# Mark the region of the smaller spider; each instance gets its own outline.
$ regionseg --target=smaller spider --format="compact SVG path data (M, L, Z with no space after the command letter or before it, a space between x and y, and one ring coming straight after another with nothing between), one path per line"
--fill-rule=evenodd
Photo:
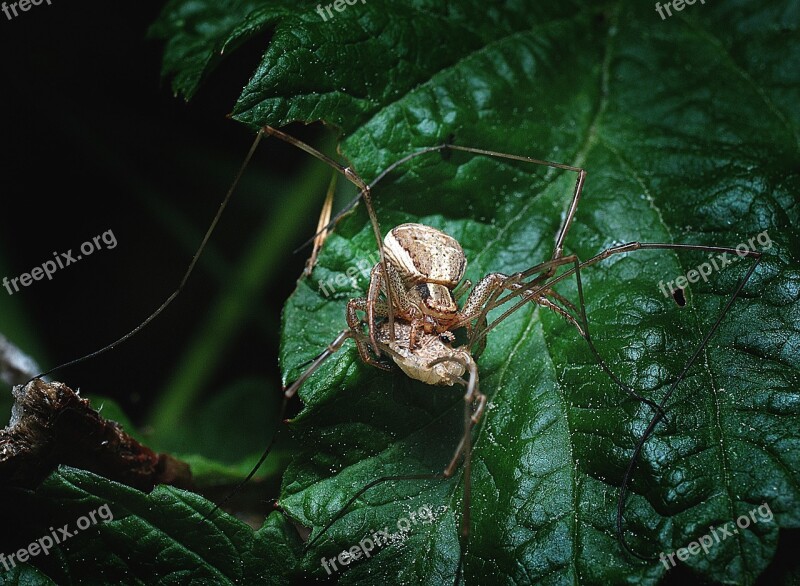
M458 383L466 388L464 396L464 433L448 465L441 474L428 474L380 478L359 490L304 548L310 549L362 494L376 484L390 480L432 480L449 478L455 473L462 458L465 476L463 509L460 536L464 543L461 551L463 556L466 551L466 541L469 535L471 482L470 478L472 445L471 430L480 420L487 404L487 396L479 390L478 368L473 357L464 346L453 347L448 336L424 332L418 334L415 346L409 342L414 326L402 319L397 319L391 328L388 321L382 320L376 323L373 337L379 348L409 377L427 384L441 386L452 386ZM339 334L284 393L284 403L294 396L302 384L333 354L339 350L348 339L354 339L358 347L368 353L368 336L362 331L363 321L351 322L353 300L348 306L348 323L350 327ZM370 357L369 364L391 371L391 366Z

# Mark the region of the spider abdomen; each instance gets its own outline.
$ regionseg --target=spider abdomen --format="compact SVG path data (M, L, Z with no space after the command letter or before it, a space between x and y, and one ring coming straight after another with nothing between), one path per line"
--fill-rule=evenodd
M383 322L377 325L377 337L380 342L386 344L391 350L391 356L396 365L409 377L427 384L433 385L452 386L466 371L466 365L472 363L473 359L467 350L463 348L453 348L450 342L443 340L440 336L429 334L421 334L414 349L409 349L409 335L411 326L405 322L395 322L395 339L390 337L388 322ZM449 357L455 360L430 366L432 361L444 357Z

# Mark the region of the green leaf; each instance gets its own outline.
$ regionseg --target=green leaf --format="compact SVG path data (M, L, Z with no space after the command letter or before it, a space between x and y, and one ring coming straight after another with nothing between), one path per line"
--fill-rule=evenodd
M35 568L27 564L21 564L9 571L0 572L0 585L5 586L50 586L56 584L45 575L40 572Z
M738 0L722 4L696 3L662 20L649 3L564 4L407 1L352 4L325 22L311 6L266 9L259 4L228 3L240 20L220 28L182 25L172 14L191 6L200 21L217 19L209 2L171 2L162 19L172 73L197 79L211 71L210 59L182 65L174 48L193 39L205 49L244 39L240 31L274 26L272 42L234 109L236 119L254 126L323 120L343 128L342 154L367 181L404 155L454 136L454 143L567 163L588 169L587 183L565 249L584 259L623 241L662 242L734 247L749 241L766 255L745 289L666 406L670 422L658 425L635 469L625 513L626 538L637 552L668 555L767 504L771 515L681 562L710 581L751 584L773 559L779 529L800 526L800 437L797 430L800 287L797 190L800 186L800 84L794 63L800 55L797 6L785 1L765 7ZM466 583L657 583L668 571L663 562L634 560L622 551L615 536L616 497L634 446L654 414L610 382L573 328L545 309L524 307L492 332L478 366L489 405L473 436L471 532L463 569ZM288 515L319 533L362 486L386 475L441 473L462 434L461 390L434 387L363 365L349 343L300 389L305 408L292 424L306 449L285 474L281 504ZM373 192L384 229L406 220L442 228L463 243L473 282L490 271L513 273L549 259L576 176L497 158L452 153L448 160L435 153L412 161L385 178ZM640 251L607 259L583 274L588 315L599 350L619 377L652 400L661 400L719 314L749 265L741 259L686 288L687 307L681 308L658 287L711 260L703 253ZM393 542L335 572L342 582L448 584L457 572L464 478L463 467L450 480L386 482L366 492L303 557L303 570L324 578L328 561L385 527L395 534L398 521L429 506L435 521L416 523ZM302 281L285 308L281 362L288 382L344 328L344 303L367 289L362 262L376 251L362 208L336 227L310 280ZM560 284L558 291L577 303L573 280Z
M278 429L277 414L280 409L280 393L264 379L243 379L221 390L213 398L188 415L192 425L168 428L154 444L158 450L170 453L190 465L194 480L200 484L217 483L221 481L241 480L252 470L269 440ZM285 447L280 443L280 449L258 469L257 479L274 475L286 465ZM231 425L225 414L235 414L236 425Z
M249 37L257 33L280 16L287 15L293 3L287 0L269 3L277 6L258 8L266 2L255 0L238 0L221 3L208 1L192 2L173 0L164 9L158 22L151 27L150 36L170 40L163 60L162 73L165 77L173 77L172 83L175 94L183 94L187 99L191 98L206 75L220 63L226 51L231 52Z
M37 490L40 507L35 520L28 519L28 530L38 537L51 534L47 526L65 527L71 535L53 548L47 555L31 559L36 563L47 564L47 573L59 584L77 584L90 575L93 583L116 584L285 584L300 547L299 538L292 538L285 518L275 511L258 531L218 510L208 521L203 518L213 507L212 503L193 493L170 487L161 486L146 494L84 471L62 467ZM88 523L89 513L95 512L96 523ZM84 530L75 530L82 523L88 526Z

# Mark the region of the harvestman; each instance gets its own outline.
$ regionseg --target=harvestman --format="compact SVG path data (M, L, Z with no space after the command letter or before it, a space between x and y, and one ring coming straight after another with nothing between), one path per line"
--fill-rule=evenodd
M348 310L348 325L293 384L285 390L281 413L282 420L288 401L319 366L349 339L354 339L364 361L384 369L388 366L375 360L385 353L409 376L430 384L465 386L464 434L443 474L382 477L361 488L307 546L312 545L367 490L382 482L397 480L446 478L454 473L462 456L464 461L464 509L460 531L462 561L469 533L471 445L471 427L480 421L487 399L480 391L475 361L485 345L487 333L529 301L555 312L575 327L606 374L630 396L650 406L655 411L649 424L636 445L623 478L617 504L616 525L620 544L629 554L640 557L624 540L623 513L629 483L643 446L664 415L665 405L709 341L760 261L760 253L748 250L744 255L755 260L737 285L720 314L660 401L656 403L640 395L614 374L596 350L590 334L581 281L581 270L614 255L641 250L689 250L713 253L738 253L734 248L684 244L631 242L609 248L582 262L574 255L564 255L564 243L578 206L586 175L586 170L574 166L504 153L446 143L416 151L393 163L368 184L352 169L342 165L308 145L272 127L266 126L260 130L177 288L151 315L124 336L97 351L49 370L35 378L41 378L55 371L98 356L130 338L152 321L174 300L184 287L264 134L275 136L324 162L359 188L358 198L363 199L378 246L380 259L371 276L369 297L356 300ZM403 265L392 252L391 230L384 243L372 202L371 189L397 167L417 157L436 152L445 153L450 150L529 163L577 173L574 191L549 260L512 275L490 273L477 284L460 310L456 302L472 284L461 280L463 270L443 280L436 265ZM573 275L576 280L579 304L577 308L551 288ZM436 292L436 299L451 307L443 313L440 305L426 304L427 294L413 298L411 315L407 293L416 291ZM427 246L440 245L442 232L420 224L407 225L434 237ZM470 337L464 346L452 347L452 332L465 327ZM511 301L516 302L489 324L487 314ZM255 468L242 483L247 482L266 458L274 442L274 435ZM358 310L365 312L368 334L364 334L361 320L354 316ZM327 231L343 212L322 229ZM450 242L448 252L452 255L454 247ZM432 252L423 246L419 253ZM557 275L560 266L567 270Z
M347 306L347 327L285 392L284 401L292 397L309 376L348 339L354 338L362 361L383 368L387 368L369 355L367 341L378 358L383 350L408 376L429 384L450 385L457 383L466 386L463 436L450 462L441 475L419 475L381 478L360 489L310 543L309 547L369 488L387 480L445 478L453 474L462 455L464 459L464 509L460 537L465 541L469 535L471 427L480 421L487 399L479 390L477 367L473 359L482 351L487 333L529 301L544 307L564 317L586 341L598 364L621 389L654 409L654 415L636 446L623 479L617 506L617 532L622 547L630 554L641 557L628 546L623 533L623 514L627 487L644 444L664 415L664 406L713 335L732 304L754 271L760 259L760 253L750 250L745 254L755 260L739 283L714 324L702 340L660 402L656 403L641 396L617 377L606 364L592 342L585 307L580 271L614 255L647 249L684 250L735 254L734 248L681 244L631 242L612 247L583 262L574 255L564 255L564 242L578 206L587 171L578 167L520 156L451 144L444 144L419 150L395 162L368 184L350 168L345 167L304 143L274 128L266 127L261 131L275 136L322 160L357 186L365 203L380 254L380 260L372 270L368 297L351 300ZM480 280L459 310L456 299L472 286L468 281L462 281L465 261L459 265L457 257L461 249L456 241L438 230L419 224L405 224L391 230L382 243L380 227L372 204L371 189L392 170L414 158L433 152L450 150L526 162L578 173L576 184L550 260L509 276L493 272ZM553 285L575 274L579 309L552 289ZM455 348L451 347L452 332L463 327L470 333L467 345ZM487 313L516 298L521 298L491 323L487 323ZM366 339L355 313L365 311L369 335ZM569 268L556 277L557 269L563 265ZM375 316L388 318L386 322L378 323ZM381 291L387 299L378 299ZM461 378L468 371L469 380ZM578 312L577 319L569 310Z

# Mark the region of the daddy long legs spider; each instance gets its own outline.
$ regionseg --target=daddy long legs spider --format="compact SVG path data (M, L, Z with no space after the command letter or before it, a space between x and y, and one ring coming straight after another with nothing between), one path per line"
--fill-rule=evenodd
M357 186L368 213L371 229L378 243L380 260L373 269L368 297L351 301L347 328L284 393L284 405L323 362L349 338L353 338L364 361L386 369L387 364L378 361L385 353L411 377L432 384L463 384L466 388L464 434L443 474L383 477L361 489L348 504L378 483L406 478L433 479L451 476L462 458L464 462L464 484L463 513L460 533L463 559L469 538L471 429L479 420L487 401L478 386L478 369L474 361L480 355L488 333L529 302L558 314L580 334L598 365L626 393L652 409L652 419L634 449L620 489L617 510L617 528L622 546L632 553L623 536L623 515L627 486L643 446L663 417L665 404L696 361L756 267L760 254L750 250L744 255L755 261L741 278L721 312L659 402L645 397L616 376L596 349L589 329L580 271L615 256L644 250L685 251L730 255L738 253L734 248L686 244L631 242L613 246L582 262L573 254L564 254L565 242L579 203L587 172L579 167L447 143L413 152L392 164L368 184L355 172L275 128L265 127L259 134L243 166L242 171L264 133L275 136L320 159ZM421 224L408 224L395 227L383 238L372 201L371 189L394 170L415 158L436 152L447 154L457 151L465 154L533 164L577 174L576 183L549 260L510 274L494 272L485 274L460 306L458 301L471 286L463 278L466 258L457 241L443 232ZM89 359L119 344L156 318L183 288L236 185L237 177L178 288L151 316L119 340L81 360ZM578 295L577 306L552 288L570 278L574 278ZM456 333L463 329L469 337L464 344L452 347ZM451 365L444 375L430 375L446 362ZM364 311L367 333L363 333L358 311ZM489 321L489 312L504 309L503 314ZM326 526L310 541L311 545L325 533ZM336 514L328 526L340 517Z
M287 400L348 338L354 338L361 359L371 365L386 368L378 359L387 346L403 344L405 355L390 352L391 359L409 376L430 384L452 384L456 380L430 376L433 363L418 369L422 350L417 351L417 335L428 341L435 335L441 338L434 346L451 362L457 362L449 355L455 332L463 328L469 337L463 347L476 359L483 349L488 333L526 304L532 303L545 308L565 319L583 338L595 361L620 389L652 409L652 418L635 447L622 481L617 504L616 527L621 545L628 553L640 557L627 543L623 531L623 515L627 488L643 446L665 414L664 409L669 399L699 357L758 264L760 254L752 249L738 254L754 261L735 286L716 320L709 328L658 402L648 399L620 379L610 368L595 347L589 328L580 271L610 258L642 251L664 251L730 255L738 253L735 248L658 242L629 242L612 246L581 262L575 254L564 254L565 241L577 209L587 172L577 167L453 144L444 144L414 152L391 165L369 185L351 169L342 166L279 130L267 127L264 132L274 135L324 161L358 186L366 204L372 231L380 246L381 258L371 272L368 297L352 299L347 305L347 328L286 391ZM463 279L466 259L458 241L439 230L420 224L402 224L389 231L381 243L381 231L372 202L371 191L375 184L401 165L415 158L436 152L447 153L451 151L534 164L576 173L575 187L549 260L515 273L488 273L481 278L460 307L458 301L472 285ZM464 433L444 473L427 478L450 477L461 455L464 460L464 508L460 535L465 544L469 535L471 427L480 419L486 400L478 385L476 369L473 382L459 381L466 386ZM567 279L574 279L578 297L577 307L552 288ZM368 489L376 485L374 481L360 490L312 540L311 545ZM418 475L383 477L378 482L425 477ZM364 333L355 312L364 312L368 333ZM502 314L489 322L488 313L508 305ZM474 360L463 359L463 365L474 365Z

